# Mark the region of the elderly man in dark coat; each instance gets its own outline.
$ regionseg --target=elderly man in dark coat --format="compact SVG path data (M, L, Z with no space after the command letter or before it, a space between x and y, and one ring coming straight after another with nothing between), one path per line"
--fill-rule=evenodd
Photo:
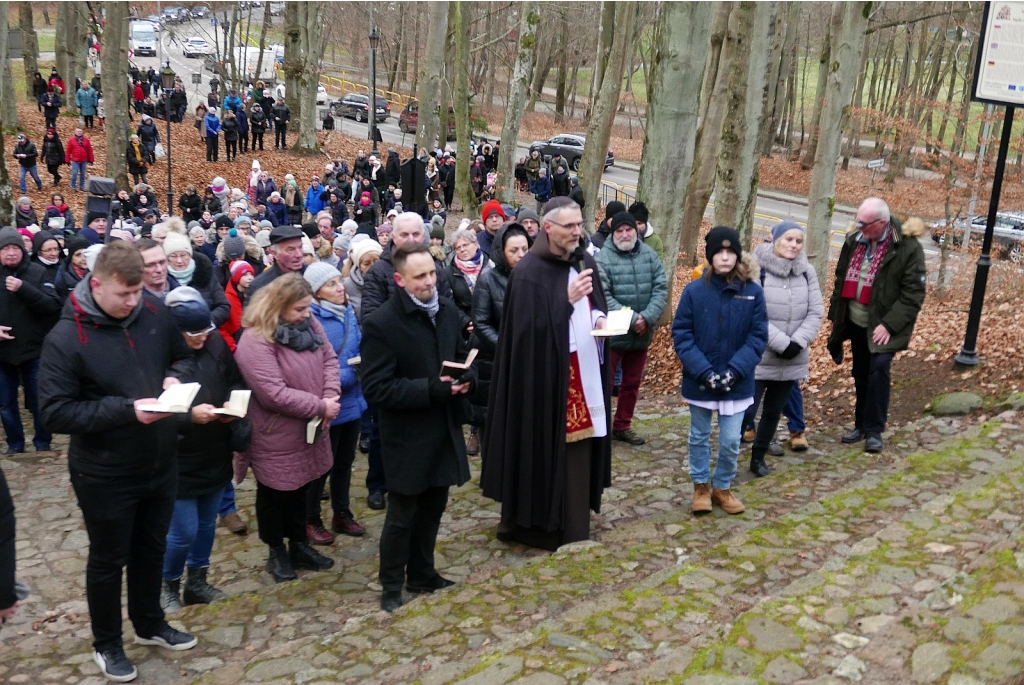
M442 361L462 362L468 353L461 335L461 316L453 301L438 295L436 269L428 247L420 243L405 243L392 254L397 289L383 305L363 319L363 337L361 346L363 390L366 400L378 408L383 462L388 489L387 515L381 535L379 580L383 588L381 608L390 612L402 605L402 584L412 593L429 593L454 584L438 574L434 566L434 548L440 521L447 504L449 487L463 485L470 477L462 426L470 420L466 395L477 378L472 368L455 378L442 372Z
M583 218L577 204L565 197L552 199L544 208L542 229L529 253L520 260L508 282L492 375L483 448L481 483L484 495L502 503L502 517L497 537L551 550L564 544L589 538L590 510L599 511L603 488L610 486L611 457L610 436L610 392L607 344L591 332L605 328L607 304L594 259L582 247Z

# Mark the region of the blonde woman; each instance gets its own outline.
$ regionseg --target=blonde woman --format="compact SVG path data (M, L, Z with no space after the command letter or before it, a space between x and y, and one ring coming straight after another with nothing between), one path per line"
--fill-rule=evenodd
M278 583L296 578L295 567L323 571L333 566L333 560L318 553L308 543L306 527L306 487L331 469L333 462L329 434L318 429L312 444L307 444L307 426L317 418L325 429L340 412L340 379L338 359L320 324L312 316L313 290L298 272L279 277L257 292L243 316L244 332L238 344L236 357L242 374L253 394L248 413L253 423L252 445L236 462L236 478L239 482L250 465L257 480L256 512L260 538L271 549L266 569ZM289 539L289 548L285 549L284 538Z

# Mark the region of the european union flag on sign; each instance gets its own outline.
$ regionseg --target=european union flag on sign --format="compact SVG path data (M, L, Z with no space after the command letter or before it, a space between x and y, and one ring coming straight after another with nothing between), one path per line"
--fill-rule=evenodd
M1014 91L1018 88L1017 87L1016 85L1009 85L1008 88L1009 90Z

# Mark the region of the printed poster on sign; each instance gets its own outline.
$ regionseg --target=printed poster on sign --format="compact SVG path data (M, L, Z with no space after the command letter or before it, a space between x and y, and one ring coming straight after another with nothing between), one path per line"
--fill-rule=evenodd
M1024 106L1024 2L1009 2L998 1L986 3L978 59L975 69L974 100L998 105Z

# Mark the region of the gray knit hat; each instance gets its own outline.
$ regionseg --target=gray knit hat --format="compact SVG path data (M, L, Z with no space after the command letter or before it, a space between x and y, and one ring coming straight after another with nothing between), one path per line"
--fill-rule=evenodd
M314 262L306 267L303 276L312 289L314 294L318 292L328 281L341 275L337 268L326 262Z
M229 263L233 260L238 259L243 257L245 253L245 246L243 238L239 235L236 229L232 228L224 239L224 245L225 255Z

